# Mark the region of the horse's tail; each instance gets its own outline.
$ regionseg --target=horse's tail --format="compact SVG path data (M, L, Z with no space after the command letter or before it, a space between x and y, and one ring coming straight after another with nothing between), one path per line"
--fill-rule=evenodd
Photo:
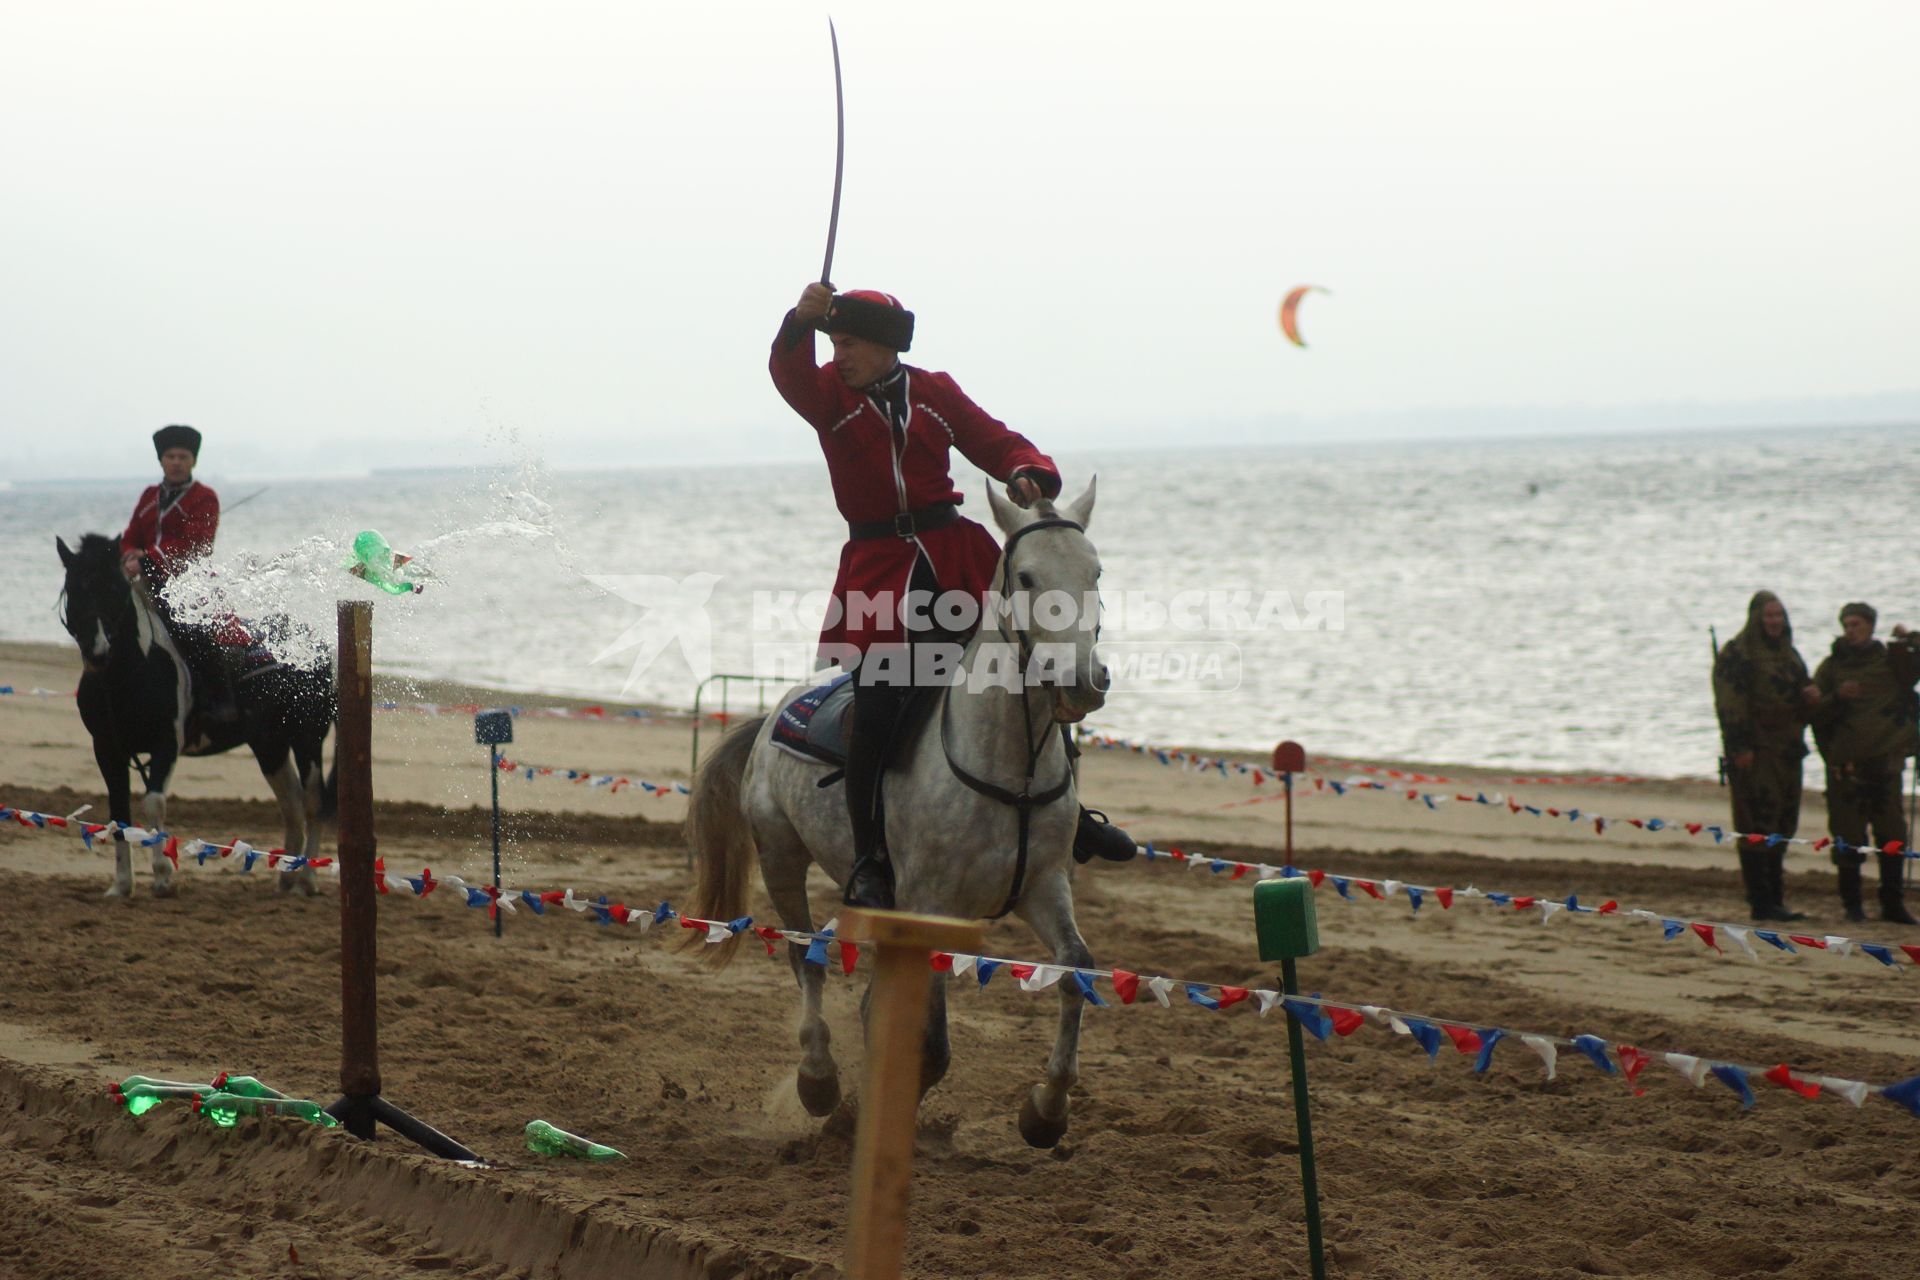
M700 768L692 787L685 832L696 861L696 883L690 915L707 920L733 920L746 913L750 867L755 847L742 806L741 786L746 767L765 717L757 717L730 731ZM711 946L690 938L717 967L732 959L738 937Z

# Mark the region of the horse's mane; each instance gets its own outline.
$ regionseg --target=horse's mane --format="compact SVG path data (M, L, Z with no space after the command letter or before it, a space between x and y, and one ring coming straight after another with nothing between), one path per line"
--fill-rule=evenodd
M117 566L119 555L118 540L112 536L98 533L87 533L81 536L79 544L74 550L75 564L92 568L104 565L111 567Z

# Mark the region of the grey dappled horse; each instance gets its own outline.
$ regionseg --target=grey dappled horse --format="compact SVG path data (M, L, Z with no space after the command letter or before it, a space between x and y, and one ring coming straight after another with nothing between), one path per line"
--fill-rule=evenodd
M289 854L318 855L322 796L321 752L332 721L334 696L330 671L273 665L236 682L237 720L204 726L195 718L187 665L144 580L129 583L121 570L118 542L101 534L86 534L76 550L56 539L65 571L62 622L79 647L84 669L75 698L107 791L111 819L131 823L129 764L137 766L147 790L142 800L142 825L159 830L165 825L167 788L179 757L219 754L244 743L251 749L281 808ZM114 832L116 871L108 896L126 896L133 890L130 851L122 833ZM158 844L152 848L152 892L157 896L173 895L173 867ZM280 889L318 893L312 868L280 875Z
M1044 607L1025 619L990 614L965 648L960 677L938 695L938 705L898 742L885 783L885 833L896 876L896 903L900 910L962 918L998 917L1011 904L1060 966L1088 967L1093 961L1075 923L1069 872L1078 812L1072 768L1058 723L1078 720L1103 705L1108 675L1096 656L1094 618L1052 616ZM805 882L814 863L843 886L852 868L852 838L846 802L839 788L818 786L831 767L773 746L770 717L741 726L725 739L694 781L688 831L699 861L696 916L730 920L746 913L749 861L756 850L765 888L785 929L807 931L816 928ZM995 589L1036 595L1061 590L1076 604L1096 599L1099 560L1085 530L1096 496L1092 485L1064 509L1044 501L1025 512L988 489L994 519L1006 537ZM1032 1089L1020 1112L1020 1130L1029 1145L1051 1148L1066 1132L1084 998L1073 983L1062 983L1057 1034L1044 1081ZM790 945L789 954L802 994L800 1097L810 1114L827 1115L840 1100L838 1074L821 1008L824 970L803 962L804 947ZM923 1061L922 1092L943 1077L949 1062L944 981L933 984ZM1035 802L1028 806L1024 868L1020 868L1022 816L1010 799L1023 790ZM1001 678L981 678L998 661ZM1054 661L1034 661L1037 645Z

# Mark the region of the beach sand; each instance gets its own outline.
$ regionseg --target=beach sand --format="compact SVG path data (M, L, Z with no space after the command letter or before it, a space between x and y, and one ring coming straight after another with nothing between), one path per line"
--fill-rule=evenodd
M806 1118L793 1097L795 995L788 967L754 946L716 973L657 933L600 927L561 909L512 916L502 939L447 894L380 899L382 1056L386 1095L500 1164L472 1171L286 1122L217 1131L168 1107L133 1120L103 1098L105 1082L131 1072L199 1079L230 1068L324 1102L338 1093L337 889L303 900L221 862L182 870L179 898L151 899L142 856L133 900L103 901L111 859L71 838L0 826L0 1230L0 1275L76 1277L834 1275L844 1242L850 1127ZM1629 1042L1656 1054L1637 1095L1569 1050L1551 1083L1522 1044L1503 1043L1485 1077L1448 1044L1432 1062L1411 1040L1374 1027L1308 1049L1333 1273L1368 1277L1882 1277L1920 1272L1911 1219L1920 1178L1914 1118L1882 1101L1803 1100L1758 1079L1753 1111L1714 1080L1697 1090L1656 1057L1666 1050L1890 1083L1920 1068L1913 974L1852 956L1711 953L1691 933L1666 943L1653 923L1489 908L1340 900L1327 885L1318 896L1323 953L1301 963L1309 989L1468 1023ZM1013 1119L1049 1048L1058 1003L1001 978L952 990L954 1069L923 1105L907 1263L911 1276L1261 1276L1306 1274L1283 1022L1244 1005L1216 1014L1186 1003L1088 1010L1072 1130L1056 1152L1026 1149ZM1295 863L1336 873L1649 907L1670 915L1745 922L1732 849L1678 833L1592 828L1488 807L1304 791L1297 800ZM510 882L650 904L687 895L682 798L515 776L501 779ZM1252 943L1249 883L1161 859L1077 873L1080 925L1100 964L1203 981L1271 987ZM467 714L399 710L375 715L377 830L388 868L480 877L487 862L487 768ZM1081 792L1145 840L1281 863L1282 807L1242 778L1196 773L1125 752L1088 751ZM105 798L69 697L0 697L0 804L62 814ZM671 784L688 779L689 722L522 717L512 759ZM167 826L183 836L277 844L276 812L249 756L183 762ZM1724 822L1725 793L1708 783L1502 787L1532 802L1617 816ZM1920 944L1920 930L1842 924L1826 859L1803 851L1790 858L1789 898L1814 916L1796 929ZM604 1167L547 1161L522 1149L518 1130L537 1116L623 1149L631 1159ZM62 649L0 644L0 683L70 691L78 663ZM826 1004L844 1081L859 1079L858 982L832 978ZM386 685L401 701L496 704L500 694ZM989 953L1042 960L1023 925L991 926ZM1440 766L1447 791L1485 789L1499 774ZM1803 832L1825 820L1813 795ZM580 705L526 694L527 706Z

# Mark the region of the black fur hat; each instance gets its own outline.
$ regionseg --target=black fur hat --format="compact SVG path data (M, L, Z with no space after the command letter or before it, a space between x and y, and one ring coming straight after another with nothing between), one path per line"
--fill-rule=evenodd
M872 341L897 352L910 351L915 315L904 308L896 297L874 290L857 290L835 295L825 316L817 322L817 328L826 333L845 333Z
M197 459L202 440L201 432L190 426L177 424L164 427L154 433L153 438L157 457L164 455L169 449L182 448L189 450Z

